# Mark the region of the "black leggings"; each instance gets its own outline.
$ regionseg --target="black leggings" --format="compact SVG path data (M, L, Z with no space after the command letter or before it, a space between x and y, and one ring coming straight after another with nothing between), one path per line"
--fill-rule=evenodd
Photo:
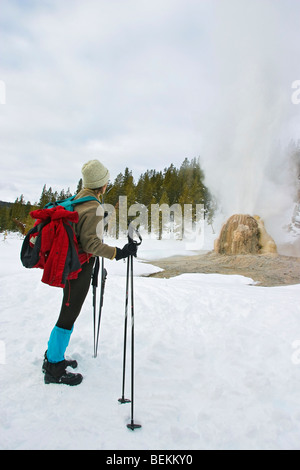
M71 330L76 320L80 313L83 304L85 300L90 287L93 267L95 258L90 258L90 260L82 265L82 270L79 274L77 279L67 281L64 290L63 299L60 314L56 326L64 329Z

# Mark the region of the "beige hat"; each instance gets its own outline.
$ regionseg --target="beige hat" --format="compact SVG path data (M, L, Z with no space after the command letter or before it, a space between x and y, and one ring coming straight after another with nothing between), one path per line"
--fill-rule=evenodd
M94 189L99 188L104 186L108 183L110 176L109 172L105 166L101 162L97 160L91 160L83 165L82 169L83 183L83 187L90 189Z

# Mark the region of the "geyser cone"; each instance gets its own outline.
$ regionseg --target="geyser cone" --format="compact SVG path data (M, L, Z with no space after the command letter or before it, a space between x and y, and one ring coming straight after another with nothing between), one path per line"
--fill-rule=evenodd
M266 232L263 221L257 216L254 217L249 215L241 214L235 214L229 218L222 228L219 238L215 242L215 251L220 254L232 255L243 254L253 254L255 255L269 253L277 253L276 244L270 235Z

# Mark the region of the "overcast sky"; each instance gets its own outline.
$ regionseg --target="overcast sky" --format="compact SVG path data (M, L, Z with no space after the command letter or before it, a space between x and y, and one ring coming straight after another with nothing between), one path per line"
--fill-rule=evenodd
M58 190L69 187L75 191L83 162L98 157L110 170L112 179L128 165L136 177L149 168L162 169L172 163L179 165L186 158L201 156L208 173L208 180L218 186L213 170L218 164L216 143L227 146L229 139L233 138L243 116L248 116L242 127L248 139L254 124L259 122L261 134L270 138L270 133L262 128L270 123L270 113L277 115L276 132L299 139L300 107L291 103L292 82L300 79L300 0L0 0L0 79L6 85L6 104L0 104L0 155L1 161L0 200L14 201L21 193L32 202L38 200L44 183ZM257 121L253 95L262 108Z

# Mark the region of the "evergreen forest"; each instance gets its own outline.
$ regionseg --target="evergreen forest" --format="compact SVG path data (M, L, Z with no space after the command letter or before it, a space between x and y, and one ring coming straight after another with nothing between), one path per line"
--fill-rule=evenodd
M119 196L127 196L127 203L128 207L136 203L146 206L150 214L151 204L160 205L167 203L170 207L174 204L185 205L183 204L203 205L208 222L212 221L215 203L204 182L204 174L201 168L199 160L195 158L191 160L186 158L178 169L172 164L162 171L148 170L140 176L136 182L129 168L125 168L124 172L118 174L114 181L109 183L105 197L105 204L111 204L118 212ZM34 222L30 215L31 211L38 208L43 208L47 203L65 199L79 192L82 188L82 180L79 179L76 190L73 194L68 187L68 190L55 191L45 183L38 201L33 204L25 200L23 195L17 198L14 203L0 202L0 232L19 231L24 234L33 226Z

